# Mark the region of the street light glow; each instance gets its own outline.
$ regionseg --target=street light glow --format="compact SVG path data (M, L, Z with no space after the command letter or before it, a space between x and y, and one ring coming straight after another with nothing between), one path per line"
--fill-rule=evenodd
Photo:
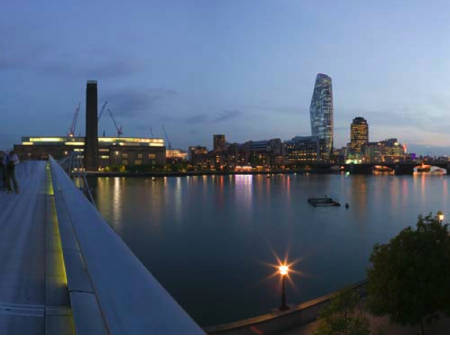
M284 276L288 274L289 268L287 265L283 265L279 266L279 271L282 276Z

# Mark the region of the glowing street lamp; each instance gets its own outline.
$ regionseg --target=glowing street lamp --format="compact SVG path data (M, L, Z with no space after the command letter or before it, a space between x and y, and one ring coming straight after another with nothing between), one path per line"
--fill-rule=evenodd
M279 309L282 311L286 310L290 309L289 308L286 303L286 298L285 283L289 270L289 266L287 265L280 265L278 268L278 270L281 276L281 305Z
M437 214L437 218L440 223L442 223L444 221L445 217L442 211L438 211Z

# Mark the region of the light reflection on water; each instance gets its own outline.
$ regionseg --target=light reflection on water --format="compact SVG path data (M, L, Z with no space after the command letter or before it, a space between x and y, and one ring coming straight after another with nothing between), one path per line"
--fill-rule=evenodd
M363 279L373 244L387 241L404 227L415 224L418 215L441 210L448 215L448 177L403 176L285 175L274 175L268 178L264 175L212 176L161 178L98 178L96 196L98 209L146 266L190 314L202 325L210 325L244 318L268 312L279 305L279 290L277 281L266 277L272 273L265 263L274 263L273 251L283 256L288 246L291 258L303 258L298 267L308 275L300 279L294 278L295 288L288 288L288 302L295 303L319 296ZM312 208L306 201L307 197L329 195L344 204L348 202L351 208Z

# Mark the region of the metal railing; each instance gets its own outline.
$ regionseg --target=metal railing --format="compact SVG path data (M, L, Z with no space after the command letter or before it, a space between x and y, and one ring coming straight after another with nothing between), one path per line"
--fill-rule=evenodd
M90 201L95 205L95 201L92 194L92 191L88 183L83 163L79 154L75 152L70 152L68 156L59 161L59 164L69 176L73 179L77 179L83 184L79 187Z

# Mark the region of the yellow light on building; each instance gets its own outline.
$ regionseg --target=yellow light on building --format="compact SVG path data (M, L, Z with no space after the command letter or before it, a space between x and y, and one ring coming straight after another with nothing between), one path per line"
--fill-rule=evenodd
M22 145L32 145L35 143L31 142L22 142Z
M83 142L65 142L65 145L76 146L83 146L86 144Z
M98 138L99 142L114 143L151 143L164 144L164 139L154 138L142 138L122 137L100 137ZM164 146L165 145L158 145L160 146Z
M63 142L64 140L64 138L58 137L30 137L29 140L31 142Z

